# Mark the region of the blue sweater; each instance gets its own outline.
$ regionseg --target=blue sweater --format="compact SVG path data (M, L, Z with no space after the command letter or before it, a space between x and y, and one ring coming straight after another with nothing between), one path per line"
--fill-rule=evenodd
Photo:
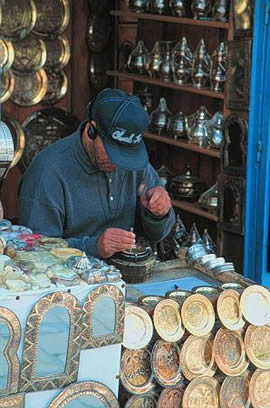
M47 236L62 237L68 241L70 247L78 248L93 256L97 256L97 240L107 227L116 227L128 230L135 225L135 212L139 215L145 238L153 242L157 242L165 238L169 233L175 221L175 214L173 209L164 217L160 218L154 216L142 206L137 194L139 185L143 182L150 187L162 185L157 174L150 164L142 171L128 171L117 169L111 173L105 173L99 170L89 159L81 143L80 130L73 134L51 145L38 154L25 173L19 199L19 223L32 229L34 233L40 233Z

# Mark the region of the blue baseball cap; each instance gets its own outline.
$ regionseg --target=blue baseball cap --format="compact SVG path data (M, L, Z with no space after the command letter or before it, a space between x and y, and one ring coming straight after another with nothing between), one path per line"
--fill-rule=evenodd
M102 140L106 151L110 160L116 167L126 170L137 170L145 168L149 161L147 150L143 141L143 136L145 131L150 123L150 119L148 113L144 109L138 97L129 94L119 89L106 88L98 93L92 106L91 117L96 123L98 133Z

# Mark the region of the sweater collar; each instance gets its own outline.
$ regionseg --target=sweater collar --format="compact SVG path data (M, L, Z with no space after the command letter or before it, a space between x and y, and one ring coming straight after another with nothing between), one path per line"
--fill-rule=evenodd
M83 146L81 138L85 125L87 122L86 120L82 122L81 123L78 129L74 134L73 142L73 146L72 147L74 156L77 161L84 171L88 174L96 173L98 170L94 164L91 161Z

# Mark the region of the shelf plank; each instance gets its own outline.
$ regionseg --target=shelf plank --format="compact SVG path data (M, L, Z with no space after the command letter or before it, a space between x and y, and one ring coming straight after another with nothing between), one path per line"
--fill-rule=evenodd
M190 93L198 94L218 99L224 99L224 93L218 93L205 89L196 88L189 84L183 85L179 85L173 82L169 81L163 81L159 79L152 79L144 76L120 71L109 70L105 72L109 76L118 77L120 78L144 83L172 89L179 90Z
M202 217L213 221L216 222L218 222L218 217L215 215L203 210L199 205L198 203L191 203L183 201L177 200L172 200L172 205L177 208L181 209L185 211Z
M145 132L144 136L146 138L155 140L159 142L171 145L188 150L192 151L212 157L218 159L220 159L220 152L221 151L208 148L204 148L192 143L188 143L187 141L177 140L164 136L157 135L150 132Z
M118 10L111 10L110 13L111 15L120 17L140 19L146 20L157 21L167 23L171 23L197 26L210 27L227 30L229 29L229 24L216 21L206 20L198 20L190 18L177 17L161 15L142 13Z

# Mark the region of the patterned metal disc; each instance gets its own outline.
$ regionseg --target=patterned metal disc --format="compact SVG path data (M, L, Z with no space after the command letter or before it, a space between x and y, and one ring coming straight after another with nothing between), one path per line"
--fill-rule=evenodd
M45 64L45 68L53 69L55 68L59 69L63 69L68 63L70 59L70 46L67 37L64 35L60 35L53 39L48 38L44 38L44 42L46 47L46 52L47 56Z
M219 296L217 303L217 312L220 320L224 326L230 330L241 330L245 325L245 321L240 310L240 294L236 290L232 289L228 289L223 291Z
M2 120L6 123L10 130L13 138L13 142L15 147L15 155L13 160L10 166L10 168L14 167L19 161L21 158L24 150L25 144L25 136L24 131L22 127L18 121L10 114L3 111L2 116Z
M161 340L157 340L153 347L152 354L152 367L153 373L155 378L161 386L166 387L178 386L183 381L183 377L181 372L180 361L180 346L176 343L171 343Z
M247 329L245 335L244 341L247 355L251 362L257 367L265 370L270 369L270 326L254 326L250 325Z
M1 2L2 14L2 21L0 27L0 36L5 39L12 40L17 40L25 38L31 31L35 25L37 16L37 12L34 0L9 0L7 1Z
M262 326L266 324L270 324L270 293L267 289L262 286L258 285L251 285L244 290L241 296L240 301L240 308L246 320L250 323L254 325Z
M44 66L46 59L46 49L44 41L36 36L31 34L26 37L13 43L15 56L12 68L22 73L27 73L36 72L40 70Z
M167 388L163 389L159 397L158 401L157 408L179 408L182 406L182 402L184 391L186 387L185 383L181 383L177 388Z
M66 94L68 89L68 79L66 73L62 70L47 70L45 69L48 81L47 90L46 94L42 100L42 104L51 105L55 104L56 103L62 99Z
M11 101L18 105L25 107L35 105L41 101L45 95L47 91L47 76L45 70L42 69L37 72L25 74L25 73L13 72L15 80L15 85L14 90L11 96Z
M141 396L135 395L130 398L129 398L124 407L125 408L156 408L156 404L158 399L158 395L153 392L149 392Z
M14 59L14 49L13 44L11 41L2 39L0 41L0 65L2 68L2 72L10 69L13 63Z
M182 320L186 329L193 335L202 336L207 334L213 329L215 322L215 312L212 304L209 299L205 296L200 294L195 294L189 296L184 302L182 306L181 311Z
M202 376L194 379L189 383L184 393L182 405L183 408L197 408L204 407L219 408L219 395L220 387L218 382L215 378L206 376Z
M159 335L163 340L171 342L175 342L179 341L182 337L184 333L184 328L182 324L180 313L180 306L175 300L171 299L162 299L157 305L154 310L153 317L154 325L156 330Z
M70 19L70 6L68 0L35 0L36 7L37 11L37 17L35 26L33 30L34 33L44 37L53 36L57 36L65 31L69 23Z
M255 408L270 408L270 370L265 370L257 369L253 374L250 380L249 390L249 394L252 406Z
M251 374L247 369L241 376L231 377L226 377L222 384L220 392L220 408L250 408L249 389L249 382Z
M131 349L137 349L146 347L149 343L152 337L153 333L153 326L151 318L145 310L137 306L131 306L131 305L125 308L125 328L123 342L124 347Z
M11 69L7 70L9 71L3 71L1 79L2 77L1 85L2 89L1 93L1 97L0 102L3 103L7 101L11 96L14 90L15 84L15 79L13 73Z

